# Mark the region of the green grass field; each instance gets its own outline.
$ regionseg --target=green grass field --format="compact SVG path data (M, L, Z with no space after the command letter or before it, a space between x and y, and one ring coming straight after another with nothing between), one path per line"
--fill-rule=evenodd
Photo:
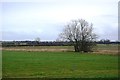
M104 54L106 55L94 54L83 54L72 52L39 52L17 51L3 51L2 55L3 55L3 74L2 72L3 78L8 78L12 77L19 78L32 78L36 77L40 78L44 77L51 78L100 78L98 77L105 78L114 78L118 77L118 56L116 55L110 55Z

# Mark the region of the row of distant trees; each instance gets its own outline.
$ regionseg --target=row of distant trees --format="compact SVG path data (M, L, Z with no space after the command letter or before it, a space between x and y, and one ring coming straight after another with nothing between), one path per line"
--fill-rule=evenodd
M1 43L3 47L7 47L16 46L71 46L75 45L71 43L72 42L64 41L65 42L61 41L43 41L45 42L39 41L2 41L2 43ZM116 44L120 43L120 42L116 41L114 41L114 42L109 40L108 42L108 39L106 40L103 39L99 41L95 41L96 44Z

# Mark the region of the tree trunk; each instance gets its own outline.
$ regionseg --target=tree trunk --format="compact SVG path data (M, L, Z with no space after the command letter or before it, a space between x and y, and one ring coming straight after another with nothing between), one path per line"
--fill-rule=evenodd
M75 52L80 52L79 47L79 41L78 43L77 39L75 39L75 43L74 46Z
M79 46L78 45L74 45L75 52L79 52Z

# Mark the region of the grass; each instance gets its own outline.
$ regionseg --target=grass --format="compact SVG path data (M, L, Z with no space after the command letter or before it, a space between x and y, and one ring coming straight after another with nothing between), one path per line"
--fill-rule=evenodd
M100 50L118 50L118 46L120 46L120 45L116 44L97 44L97 47L96 48Z
M53 78L100 78L98 77L105 78L114 78L118 77L118 58L117 56L109 55L90 54L81 54L73 52L36 52L18 51L3 51L3 74L3 78L9 78L13 77L18 78L32 78L36 77L40 78L44 77Z

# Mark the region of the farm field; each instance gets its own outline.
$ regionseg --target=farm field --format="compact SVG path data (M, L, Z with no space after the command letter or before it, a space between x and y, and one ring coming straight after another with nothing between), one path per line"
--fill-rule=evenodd
M74 47L72 46L18 46L14 47L3 47L2 50L15 51L33 51L48 52L73 52L74 51ZM111 44L107 45L103 44L96 44L98 45L94 48L93 52L94 50L94 53L103 54L111 54L115 55L118 54L118 45L116 44Z
M3 50L2 57L3 55L2 67L3 65L3 74L2 72L3 78L37 78L35 77L41 78L45 77L46 78L101 78L117 78L118 76L118 56L116 55L106 55L87 53L89 54L83 54L72 52L50 52L26 51L19 51L7 50Z

